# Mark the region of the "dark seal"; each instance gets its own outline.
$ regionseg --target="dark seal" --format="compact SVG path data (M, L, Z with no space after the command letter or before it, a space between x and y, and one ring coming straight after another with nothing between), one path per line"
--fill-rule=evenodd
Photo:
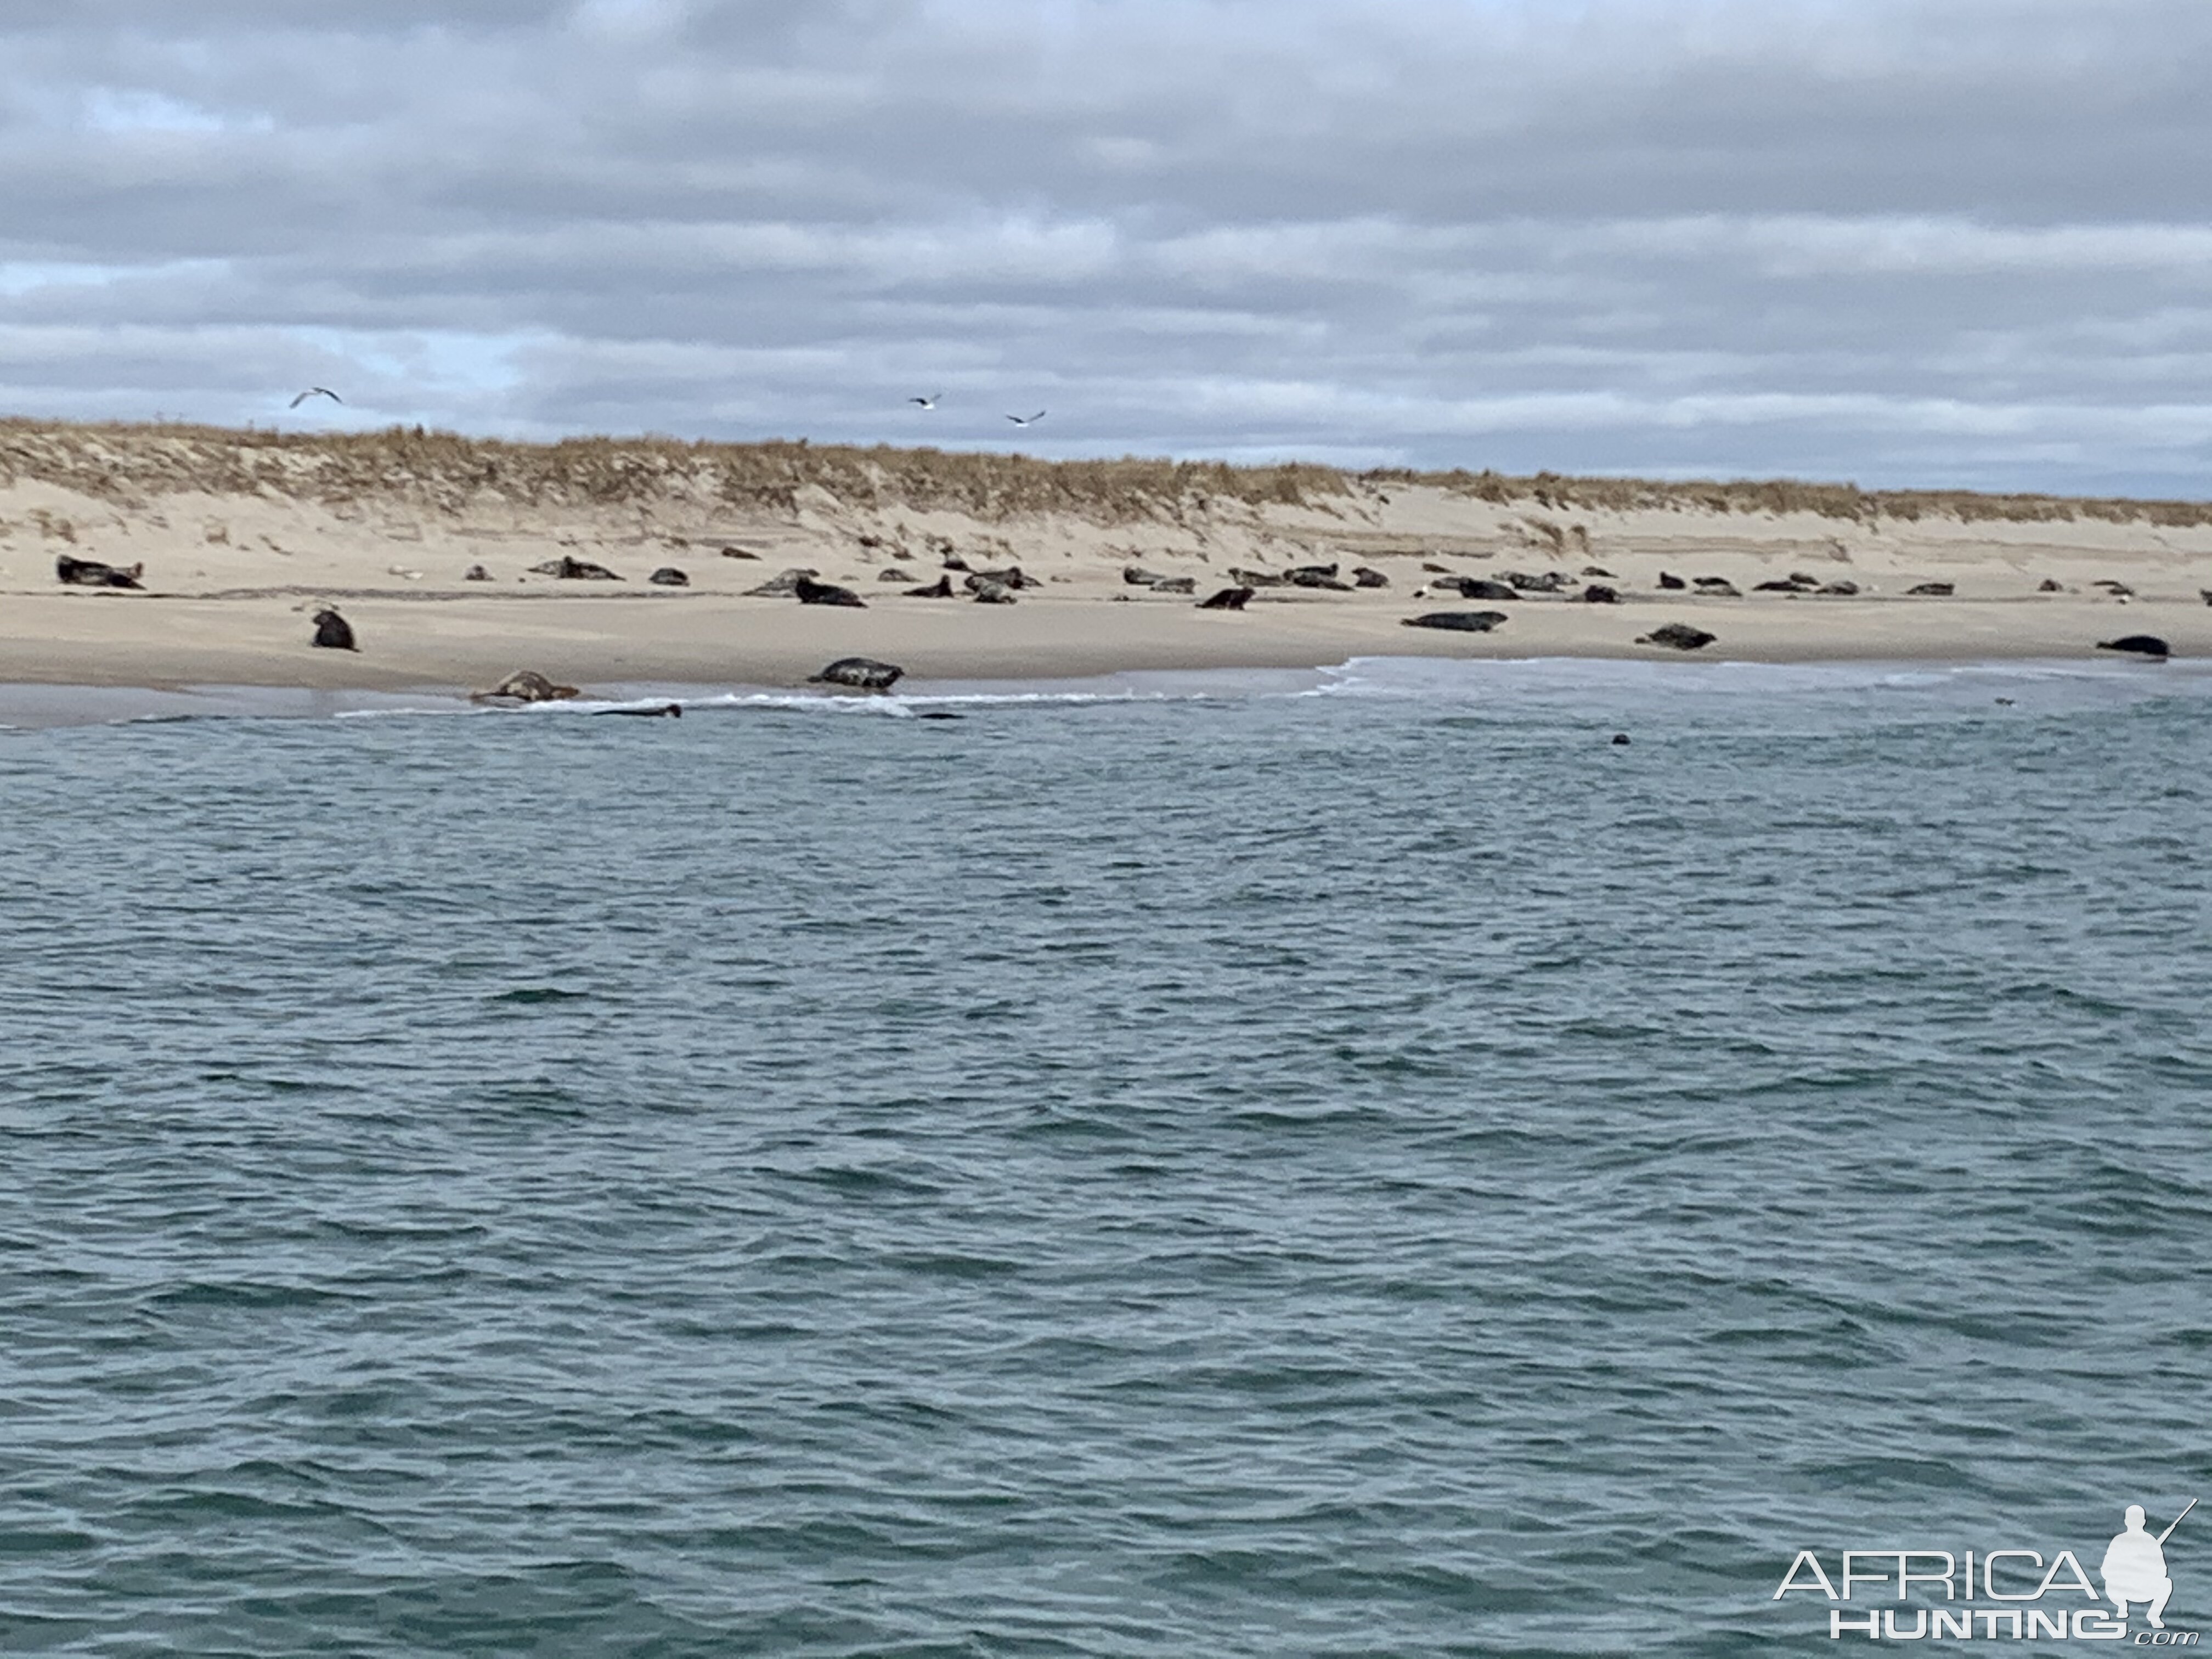
M1510 619L1504 612L1484 611L1435 612L1403 619L1403 626L1451 631L1486 633Z
M143 591L141 580L144 568L143 562L128 568L115 567L98 561L86 560L63 555L56 558L57 580L66 585L93 587Z
M792 591L801 605L839 606L848 608L866 608L865 601L853 590L834 584L818 581L809 576L801 575L795 578Z
M2171 653L2169 643L2161 637L2147 635L2130 635L2110 641L2099 642L2097 648L2136 655L2160 661L2166 660Z
M1637 643L1662 646L1684 651L1698 650L1713 642L1717 636L1709 632L1680 623L1668 623L1637 639Z
M1197 605L1196 608L1210 611L1242 611L1254 596L1255 589L1248 585L1221 589Z
M314 613L315 632L312 642L313 647L352 651L358 649L353 630L348 622L334 610L324 609Z

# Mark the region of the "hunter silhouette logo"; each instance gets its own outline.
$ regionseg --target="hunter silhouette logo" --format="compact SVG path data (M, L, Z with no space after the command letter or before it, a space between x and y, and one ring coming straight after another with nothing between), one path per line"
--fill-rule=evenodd
M2125 1530L2113 1538L2104 1556L2101 1569L2106 1599L2112 1602L2121 1620L2128 1619L2130 1601L2147 1602L2145 1619L2154 1630L2164 1630L2163 1613L2173 1589L2163 1555L2163 1545L2197 1503L2193 1498L2184 1510L2154 1540L2145 1532L2145 1510L2139 1505L2130 1505L2124 1514Z
M2129 1505L2098 1566L2102 1594L2083 1565L2088 1552L2005 1547L1954 1551L1928 1548L1856 1548L1841 1551L1832 1578L1815 1550L1800 1549L1771 1600L1782 1602L1793 1594L1811 1594L1826 1601L1830 1639L1862 1635L1875 1640L1974 1639L2123 1641L2146 1647L2197 1647L2202 1632L2168 1630L2164 1616L2174 1589L2164 1547L2197 1504L2192 1498L2160 1532L2152 1534L2142 1505ZM2147 1628L2130 1627L2130 1612L2140 1607Z

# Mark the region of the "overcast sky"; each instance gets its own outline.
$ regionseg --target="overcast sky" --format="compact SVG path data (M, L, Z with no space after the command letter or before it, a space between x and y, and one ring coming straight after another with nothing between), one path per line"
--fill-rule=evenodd
M2212 494L2212 7L2197 0L0 0L0 409L33 414L313 424L414 422L520 437L595 430L997 447L1058 455L1146 453L1685 475L1789 473L1862 482ZM347 398L288 415L284 401L311 383Z

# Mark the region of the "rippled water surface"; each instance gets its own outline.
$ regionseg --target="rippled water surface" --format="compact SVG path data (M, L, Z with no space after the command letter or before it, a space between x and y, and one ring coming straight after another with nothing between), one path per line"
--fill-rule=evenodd
M1121 1655L1742 1654L1831 1650L1817 1609L1768 1600L1797 1547L2059 1542L2099 1551L2129 1501L2165 1516L2212 1485L2212 1168L2211 696L2185 676L1410 665L1342 672L1305 691L936 705L696 707L679 722L550 714L193 721L0 734L0 1651L153 1654ZM2173 1625L2212 1624L2212 1522L2172 1541Z

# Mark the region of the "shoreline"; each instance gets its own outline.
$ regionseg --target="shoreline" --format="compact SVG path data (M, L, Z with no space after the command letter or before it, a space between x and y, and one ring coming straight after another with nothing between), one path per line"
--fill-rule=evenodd
M1826 657L1786 659L1596 655L1364 655L1300 669L1222 666L1127 670L1094 675L913 678L887 695L830 686L641 679L583 688L578 698L526 705L482 703L445 686L368 689L210 683L161 686L0 680L0 733L14 735L64 727L237 720L317 720L398 715L582 717L678 702L689 713L875 714L899 718L931 708L1191 701L1348 695L1564 699L1652 693L1801 694L1831 689L1949 690L1979 702L1992 684L2009 690L2002 703L2035 713L2034 688L2074 687L2066 696L2212 696L2212 658L2160 663L2107 653L2090 661L2071 657ZM1498 676L1454 674L1467 669L1499 671Z
M915 680L1060 681L1128 672L1322 669L1361 656L1502 660L1540 658L1778 663L2111 659L2097 641L2141 632L2166 639L2178 659L2212 656L2212 607L2177 598L2120 601L2078 594L2013 599L1710 599L1635 595L1607 606L1561 599L1486 602L1434 595L1346 602L1261 596L1243 614L1210 613L1152 596L1127 604L1030 594L1012 608L930 602L852 610L717 595L451 597L376 594L342 605L362 647L357 653L312 647L305 605L290 598L175 597L70 592L10 595L0 617L0 683L160 690L224 684L304 691L464 696L525 667L584 690L640 683L797 689L829 661L857 654L897 664ZM1469 608L1502 611L1509 619L1486 635L1406 628L1406 616ZM1715 634L1714 644L1691 653L1639 644L1637 636L1679 621Z

